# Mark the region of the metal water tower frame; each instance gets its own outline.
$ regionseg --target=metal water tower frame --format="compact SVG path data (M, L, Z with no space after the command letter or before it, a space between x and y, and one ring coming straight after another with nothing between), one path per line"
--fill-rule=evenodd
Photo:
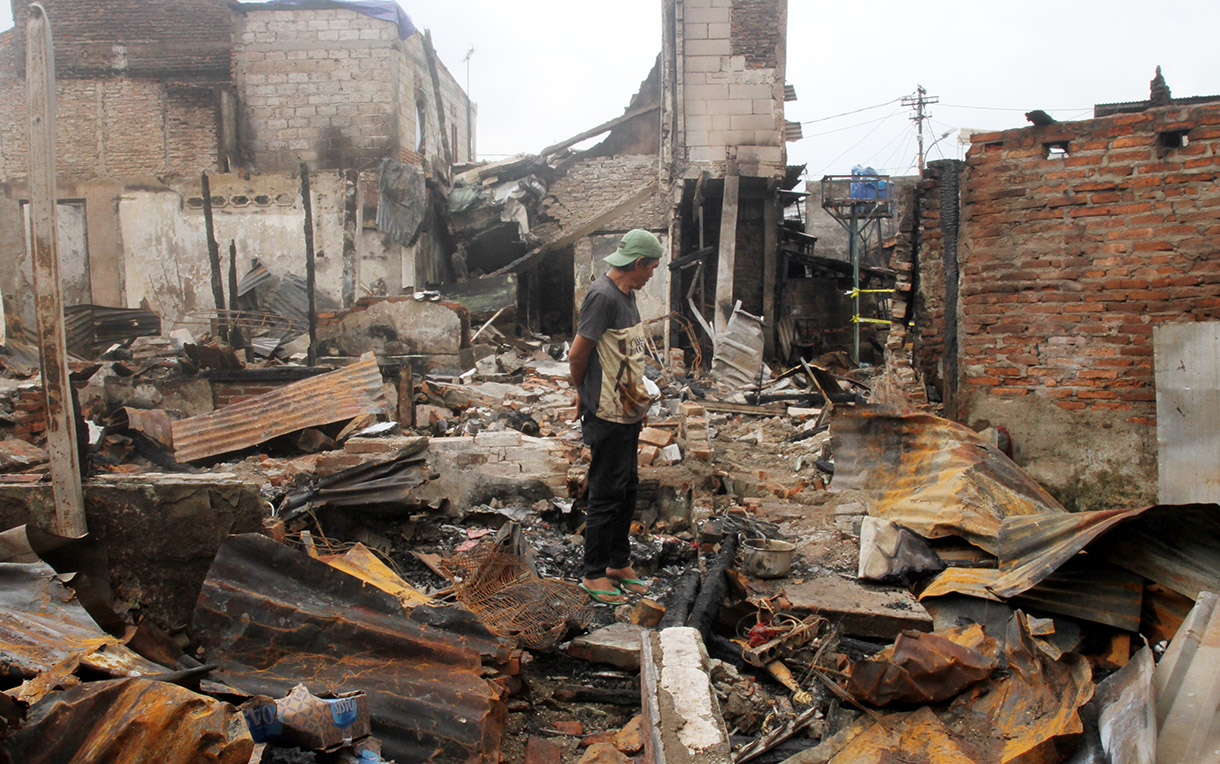
M853 361L859 365L860 322L889 324L888 320L861 317L860 312L860 274L861 244L866 241L871 230L875 229L880 243L880 221L894 216L893 185L889 175L825 175L821 182L821 206L848 232L850 259L852 267L853 288L850 294L853 298ZM893 290L862 290L868 292L889 292Z

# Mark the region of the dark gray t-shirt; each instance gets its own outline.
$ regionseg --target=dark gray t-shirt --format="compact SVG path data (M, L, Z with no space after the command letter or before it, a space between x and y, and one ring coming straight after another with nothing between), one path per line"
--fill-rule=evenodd
M646 349L644 334L634 294L622 292L607 275L603 275L591 284L581 306L577 334L597 343L590 359L588 370L579 391L581 414L591 413L601 419L621 423L640 422L645 416L651 401L643 382L643 365Z

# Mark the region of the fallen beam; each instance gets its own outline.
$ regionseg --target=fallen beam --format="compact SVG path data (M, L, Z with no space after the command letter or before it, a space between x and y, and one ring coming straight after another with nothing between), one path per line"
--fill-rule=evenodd
M708 674L709 658L697 630L684 626L645 633L642 646L641 665L641 688L644 728L645 760L654 764L723 764L732 760L728 732Z

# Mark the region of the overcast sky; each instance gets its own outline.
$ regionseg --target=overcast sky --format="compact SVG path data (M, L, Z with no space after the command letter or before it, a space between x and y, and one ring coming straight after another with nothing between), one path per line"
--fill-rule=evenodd
M916 155L913 113L898 102L921 84L941 102L930 106L925 136L930 158L961 157L957 129L999 129L1024 125L1023 112L1042 108L1062 120L1088 118L1093 104L1144 99L1158 63L1176 97L1220 93L1220 59L1214 38L1220 26L1220 1L1190 0L1159 6L1146 0L1026 0L1020 3L876 0L866 3L790 0L787 81L794 86L799 100L786 104L787 119L804 122L804 140L788 144L790 164L807 164L808 178L847 172L857 163L891 174L912 173ZM621 114L660 51L662 0L517 0L399 0L418 28L430 28L440 57L461 83L467 81L466 53L470 48L469 89L479 108L477 145L481 159L537 150ZM8 2L0 0L0 30L12 26Z

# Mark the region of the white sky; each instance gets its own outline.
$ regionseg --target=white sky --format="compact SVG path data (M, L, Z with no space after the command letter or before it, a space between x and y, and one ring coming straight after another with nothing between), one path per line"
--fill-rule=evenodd
M1214 38L1220 26L1220 1L1188 0L1164 5L1141 0L1029 0L1019 3L978 0L972 3L889 0L860 2L789 0L788 82L794 86L799 100L786 104L787 119L804 122L804 140L788 144L790 164L806 163L809 178L848 172L855 163L870 165L887 174L913 172L916 152L912 113L897 102L921 84L941 102L929 108L932 122L925 128L926 144L953 130L930 149L929 158L960 157L957 128L1000 129L1025 125L1023 112L1041 108L1062 120L1088 118L1093 104L1147 99L1149 81L1159 63L1175 96L1220 94L1220 59ZM417 27L431 29L439 56L461 83L467 78L463 56L474 47L469 69L470 91L479 108L477 145L481 159L537 150L621 114L660 51L662 0L399 0ZM12 26L8 2L0 0L0 30ZM835 115L885 103L883 107L841 117Z

